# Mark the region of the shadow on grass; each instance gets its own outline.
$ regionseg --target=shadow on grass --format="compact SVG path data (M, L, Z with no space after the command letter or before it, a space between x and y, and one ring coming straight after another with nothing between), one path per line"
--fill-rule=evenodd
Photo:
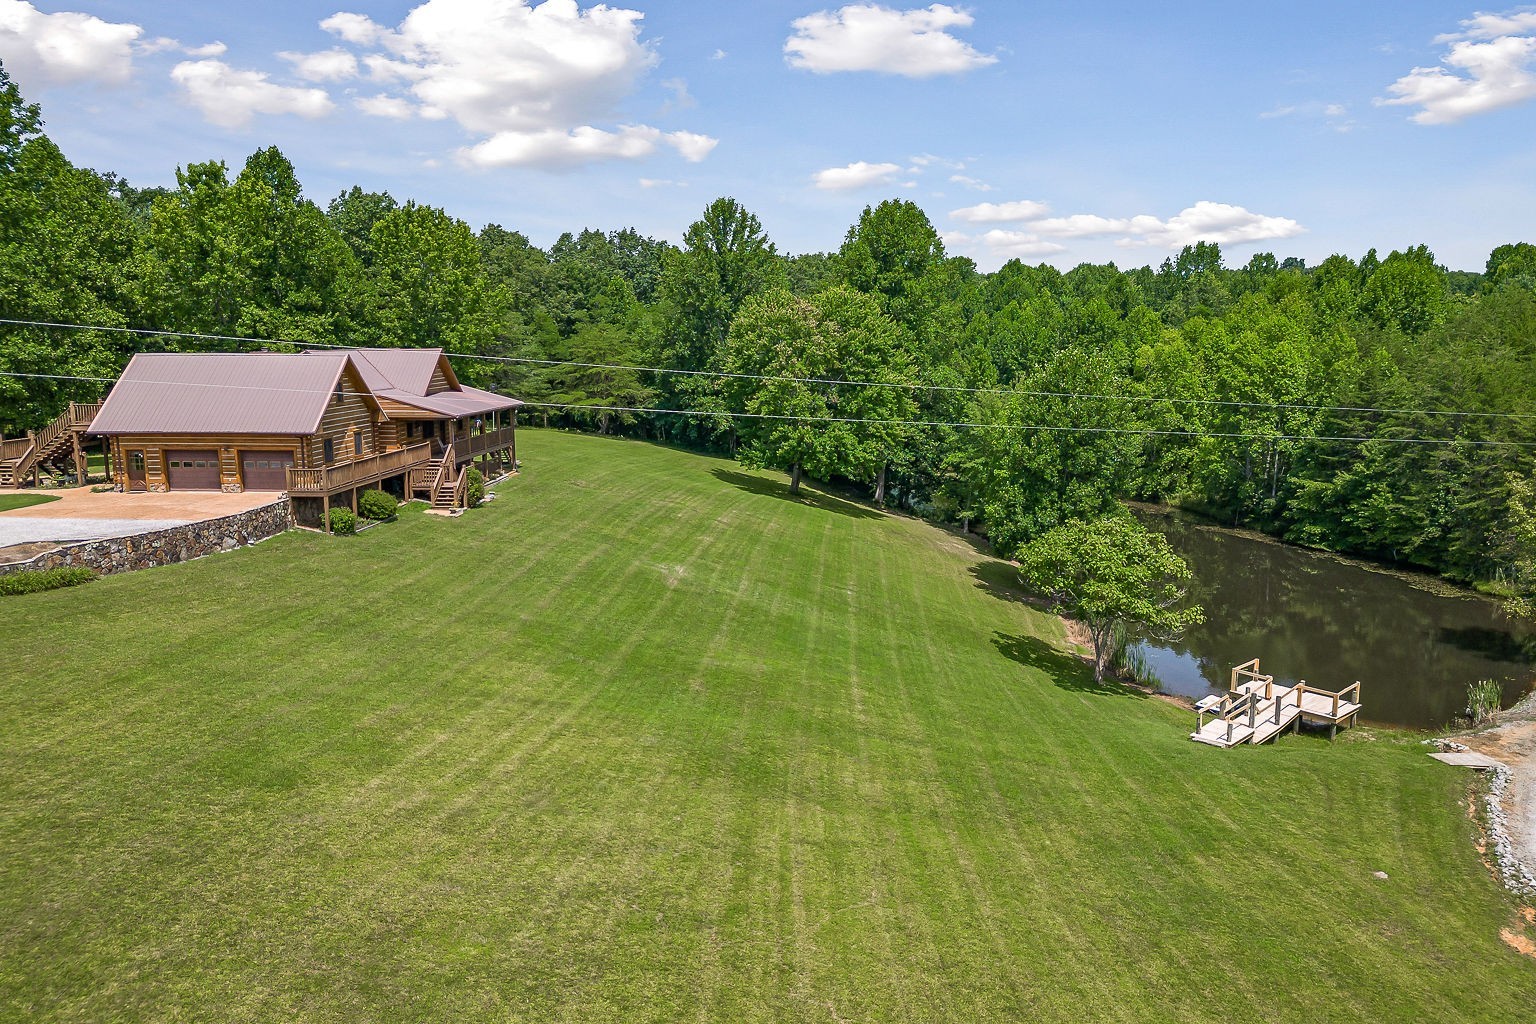
M1018 569L1006 562L994 558L972 565L969 571L976 582L975 586L987 594L1000 600L1029 604L1039 606L1041 602L1024 587L1019 578Z
M992 640L993 646L1004 656L1017 663L1041 671L1063 690L1105 696L1117 696L1146 700L1148 695L1110 680L1096 681L1091 666L1053 647L1036 637L1011 635L995 631Z
M775 498L857 519L881 519L884 514L869 508L820 492L811 491L802 486L802 493L798 496L789 495L787 484L757 476L725 469L713 469L710 473L721 481L751 493Z

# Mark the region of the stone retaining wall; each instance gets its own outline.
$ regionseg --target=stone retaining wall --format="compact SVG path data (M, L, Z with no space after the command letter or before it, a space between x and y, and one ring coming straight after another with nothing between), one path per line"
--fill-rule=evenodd
M131 536L71 543L41 554L28 561L0 565L0 575L23 570L36 570L60 567L84 567L105 575L182 562L248 545L291 529L294 524L289 502L284 498L269 505L226 517Z

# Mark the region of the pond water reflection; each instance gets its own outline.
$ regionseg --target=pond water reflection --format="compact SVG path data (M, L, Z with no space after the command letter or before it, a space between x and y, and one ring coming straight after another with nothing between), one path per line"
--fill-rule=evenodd
M1327 555L1200 523L1175 512L1142 512L1143 522L1163 533L1195 573L1189 593L1206 610L1206 621L1173 643L1141 641L1137 646L1167 692L1196 697L1225 690L1230 668L1258 656L1265 672L1289 683L1301 679L1334 691L1360 679L1366 721L1429 728L1445 725L1464 710L1467 684L1487 677L1501 682L1506 707L1528 690L1536 676L1536 639L1528 624L1512 622L1491 599L1448 593L1432 579L1416 580Z

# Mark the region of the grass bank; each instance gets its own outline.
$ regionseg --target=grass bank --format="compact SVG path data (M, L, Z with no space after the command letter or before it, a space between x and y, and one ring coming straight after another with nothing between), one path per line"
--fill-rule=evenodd
M1059 653L1059 624L1015 601L1009 569L950 534L823 495L788 500L781 477L630 441L524 431L519 446L526 468L489 507L455 520L416 514L346 541L295 532L229 555L6 601L5 629L35 655L0 683L0 1017L381 1020L1517 1020L1528 1014L1536 967L1499 942L1512 908L1476 859L1458 800L1468 780L1401 738L1336 743L1291 736L1275 747L1224 752L1189 743L1187 714L1093 679L1086 666Z
M29 507L59 500L58 495L53 495L34 493L0 493L0 512Z

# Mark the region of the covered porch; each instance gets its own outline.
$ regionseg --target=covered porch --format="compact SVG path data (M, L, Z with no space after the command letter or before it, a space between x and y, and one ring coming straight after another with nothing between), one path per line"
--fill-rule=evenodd
M512 407L493 409L483 415L436 419L408 419L407 436L423 436L432 447L433 462L413 469L407 479L407 496L424 498L440 509L463 508L464 479L470 468L477 469L487 481L516 472L516 410Z

